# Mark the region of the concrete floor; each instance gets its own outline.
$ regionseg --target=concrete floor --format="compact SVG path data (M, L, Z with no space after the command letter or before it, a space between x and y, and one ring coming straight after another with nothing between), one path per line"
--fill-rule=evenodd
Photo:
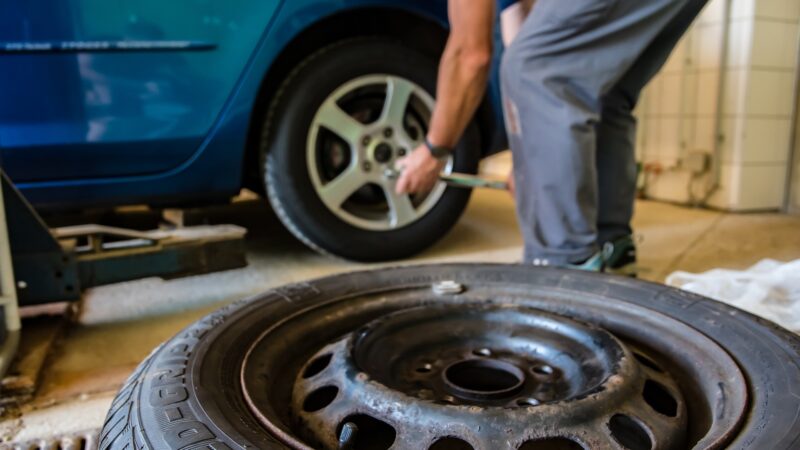
M317 255L296 241L259 202L238 206L228 219L253 229L248 240L248 267L240 270L168 281L149 279L93 289L84 296L76 322L68 327L49 357L38 391L30 404L25 405L17 416L0 423L0 442L23 442L62 433L82 432L100 427L115 392L130 372L158 344L189 324L223 304L286 283L334 273L371 267ZM701 271L720 267L743 269L767 257L786 261L800 258L800 218L773 214L736 215L645 201L637 203L635 223L639 244L641 278L660 282L674 270ZM466 214L450 234L435 246L409 263L457 261L514 262L520 259L521 241L515 219L512 199L506 193L483 191L475 194Z

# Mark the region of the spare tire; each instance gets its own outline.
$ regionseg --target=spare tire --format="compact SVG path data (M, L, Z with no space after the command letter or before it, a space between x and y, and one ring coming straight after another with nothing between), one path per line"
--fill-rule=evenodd
M456 264L383 269L334 276L278 288L223 308L192 325L158 348L131 376L112 405L99 441L102 449L144 448L161 449L297 448L650 449L712 448L795 449L800 445L800 338L772 323L710 299L643 281L575 271L514 265Z

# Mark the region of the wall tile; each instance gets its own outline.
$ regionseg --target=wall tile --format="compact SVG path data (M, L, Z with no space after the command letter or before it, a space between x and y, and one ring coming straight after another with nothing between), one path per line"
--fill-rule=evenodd
M789 119L794 105L794 84L798 38L800 31L800 0L731 0L731 19L723 102L721 185L711 198L710 205L717 208L747 211L779 208L783 201L791 124ZM688 201L689 174L677 165L687 150L712 152L716 138L715 117L717 107L723 7L726 0L711 0L670 58L662 72L644 94L647 101L640 109L639 153L644 161L660 163L670 169L652 180L647 192L652 198L680 202ZM698 197L706 185L700 180L695 185Z
M789 23L772 20L758 19L755 23L753 33L753 48L751 60L751 64L756 67L767 68L784 68L790 70L796 66L797 62L798 32L799 28L796 23Z
M653 79L648 87L648 96L647 113L651 116L657 116L661 114L661 108L664 79L662 74L659 74Z
M677 118L669 118L665 117L660 119L660 126L658 138L656 142L658 147L658 152L661 157L663 162L668 165L674 165L679 158L681 153L681 119Z
M748 116L756 115L788 118L792 114L795 98L793 94L795 79L794 74L790 72L753 69L750 73L747 85L746 112Z
M698 89L696 99L696 105L695 110L698 115L703 115L707 116L715 114L717 109L717 103L719 80L719 75L718 71L703 71L698 74Z
M671 54L664 66L661 72L666 74L673 73L683 73L686 67L687 58L690 58L691 43L690 34L686 34L679 42Z
M646 193L648 197L656 200L681 203L685 203L689 201L687 186L691 175L684 171L665 171L658 175L651 176L649 182Z
M709 205L718 209L730 209L734 208L738 200L738 187L741 175L741 166L736 164L723 164L720 170L720 182L718 187L709 199Z
M715 119L712 117L702 117L694 120L694 131L693 138L691 142L691 148L694 150L712 151L714 147L715 133Z
M740 115L745 113L747 106L746 102L747 98L746 94L748 86L747 85L749 78L749 72L745 69L728 69L726 75L725 80L723 104L723 110L726 115Z
M721 156L723 163L735 163L740 159L741 145L745 127L746 119L740 116L735 117L727 117L723 118L720 131L721 136L720 149Z
M683 94L681 110L688 120L692 120L698 114L697 107L697 100L699 85L698 74L693 72L684 73L683 86Z
M682 114L682 101L684 97L683 92L683 75L680 73L665 73L662 78L662 90L661 92L662 98L659 106L660 114L676 116Z
M720 56L722 47L722 34L723 28L721 23L712 23L697 26L694 32L692 41L693 49L692 57L694 66L700 69L714 69L719 67L721 60Z
M745 122L742 144L742 149L738 159L744 163L787 163L789 156L789 144L791 132L791 119L748 118Z
M786 165L781 163L772 165L742 165L738 197L734 208L739 211L756 210L765 210L778 209L783 206L785 190L785 184L787 171Z
M800 3L796 0L757 0L755 3L755 12L756 16L766 18L772 18L784 20L791 20L800 18Z
M723 9L725 0L710 0L697 19L697 23L699 24L720 23L723 19ZM736 0L740 2L744 0Z

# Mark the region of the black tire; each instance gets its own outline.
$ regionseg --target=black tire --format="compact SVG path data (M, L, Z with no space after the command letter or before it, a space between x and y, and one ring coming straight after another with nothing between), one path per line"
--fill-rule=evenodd
M139 367L122 389L114 402L101 435L100 448L106 450L124 449L285 448L259 424L243 399L239 374L246 352L264 330L292 315L314 306L353 301L366 293L374 294L400 289L422 289L440 280L455 280L460 283L501 288L512 283L522 285L547 308L565 315L580 317L582 313L565 299L592 299L624 308L640 308L678 320L709 337L729 353L747 379L749 409L739 429L730 438L727 449L800 449L800 338L769 322L712 300L662 286L636 280L554 269L496 265L447 265L398 268L339 275L276 289L251 299L233 304L206 317L169 340ZM266 367L260 376L276 384L291 369L284 367ZM310 357L319 348L304 348L301 343L295 351ZM353 331L362 325L353 323Z
M448 188L435 207L419 220L404 227L385 231L368 230L349 224L332 213L320 199L310 179L306 161L306 140L314 115L324 100L343 84L364 75L379 74L395 75L412 81L433 95L436 85L437 61L398 42L376 38L354 40L335 44L312 55L297 67L282 86L265 123L261 148L263 174L269 199L280 220L300 240L317 251L356 261L369 262L402 259L418 253L433 244L449 231L466 208L470 195L470 190ZM455 151L454 172L476 173L480 159L479 138L476 126L471 124Z

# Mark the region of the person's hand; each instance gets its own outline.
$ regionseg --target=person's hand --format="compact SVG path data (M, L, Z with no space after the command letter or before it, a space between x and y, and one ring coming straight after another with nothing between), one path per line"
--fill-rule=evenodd
M425 145L420 145L411 153L406 157L398 161L396 167L401 172L395 188L397 194L414 193L425 193L431 191L437 182L446 162L433 157L428 149Z

